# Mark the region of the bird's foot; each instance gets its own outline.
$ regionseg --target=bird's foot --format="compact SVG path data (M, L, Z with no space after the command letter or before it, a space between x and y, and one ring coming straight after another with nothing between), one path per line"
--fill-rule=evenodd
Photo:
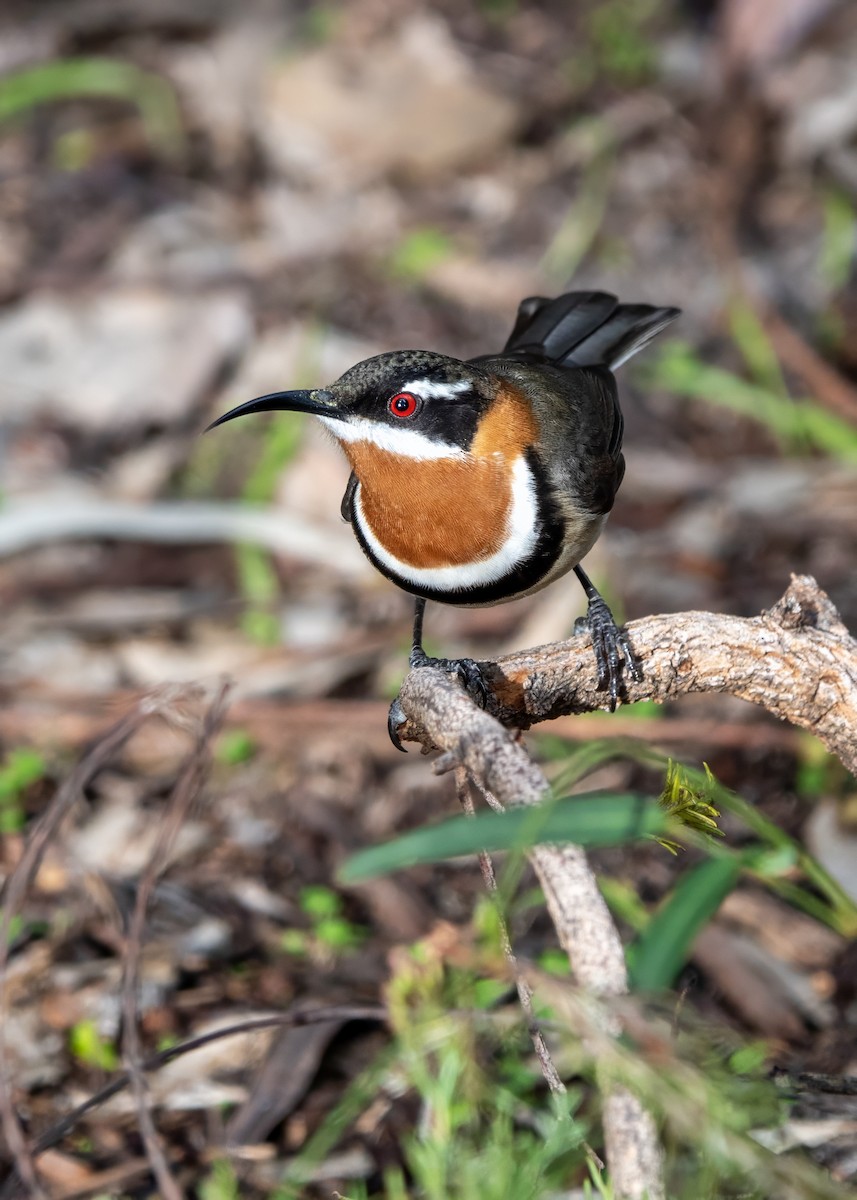
M413 649L409 659L409 664L412 669L427 667L433 667L449 674L457 675L466 692L478 707L485 708L487 700L487 688L482 671L477 662L469 658L451 659L430 657L420 649ZM406 752L398 735L398 728L406 721L406 716L398 698L391 705L388 716L388 733L393 744L397 749Z
M487 689L482 671L478 663L471 658L458 658L454 659L429 657L421 648L416 648L410 653L409 664L412 669L432 667L449 674L457 675L465 690L480 708L484 708L487 700Z
M609 690L609 710L614 713L617 703L622 661L631 677L638 682L643 678L642 669L631 645L626 631L618 626L607 604L600 595L590 598L586 616L576 619L574 633L590 632L598 673L598 690Z

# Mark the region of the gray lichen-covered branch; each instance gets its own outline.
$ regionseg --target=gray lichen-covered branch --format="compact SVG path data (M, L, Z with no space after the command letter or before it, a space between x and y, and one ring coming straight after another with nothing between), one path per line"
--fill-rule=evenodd
M781 719L812 732L853 772L857 772L857 643L842 622L833 604L811 576L793 576L786 593L771 609L752 619L697 611L648 617L628 624L628 630L645 675L641 682L625 679L627 702L648 699L665 702L689 693L723 692L762 706ZM582 637L512 654L483 667L490 689L488 712L509 728L523 729L564 714L587 712L605 706L605 693L599 692L589 638ZM417 714L404 706L412 719L398 730L402 739L424 741L426 730Z

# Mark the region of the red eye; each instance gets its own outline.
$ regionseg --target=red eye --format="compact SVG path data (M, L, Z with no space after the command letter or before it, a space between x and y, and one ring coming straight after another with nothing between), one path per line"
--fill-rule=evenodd
M392 397L388 403L388 408L391 414L400 418L408 418L413 416L416 412L418 408L418 400L416 396L410 393L402 392Z

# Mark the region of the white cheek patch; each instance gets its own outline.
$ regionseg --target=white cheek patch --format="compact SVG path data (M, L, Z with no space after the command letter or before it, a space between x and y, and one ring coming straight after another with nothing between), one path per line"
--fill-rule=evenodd
M379 449L417 461L467 457L466 452L456 445L437 441L415 430L404 427L400 428L383 423L356 417L353 422L318 416L318 420L341 442L363 442L370 443Z
M532 471L524 458L518 457L512 466L512 501L507 520L505 541L499 550L474 563L428 568L419 568L403 562L384 548L368 524L362 507L360 486L356 489L354 509L355 519L372 555L393 574L412 586L444 591L458 591L465 588L484 586L500 580L529 558L535 550L540 530L538 504Z
M412 392L425 399L451 399L460 394L472 390L472 385L466 380L446 383L427 380L416 379L403 385L401 390L405 392Z

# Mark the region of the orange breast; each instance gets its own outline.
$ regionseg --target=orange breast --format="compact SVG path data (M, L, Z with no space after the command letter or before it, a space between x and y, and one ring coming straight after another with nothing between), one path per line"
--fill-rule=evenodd
M499 551L507 537L507 521L512 501L511 465L536 438L536 425L530 409L518 392L505 386L479 425L468 457L418 461L381 450L368 441L341 443L361 484L360 498L363 517L380 543L402 563L419 569L461 565L482 560Z
M402 563L418 568L461 565L486 558L497 551L504 541L511 494L509 471L501 461L434 460L418 462L379 450L370 444L357 442L345 447L361 486L360 498L363 517L383 546Z

